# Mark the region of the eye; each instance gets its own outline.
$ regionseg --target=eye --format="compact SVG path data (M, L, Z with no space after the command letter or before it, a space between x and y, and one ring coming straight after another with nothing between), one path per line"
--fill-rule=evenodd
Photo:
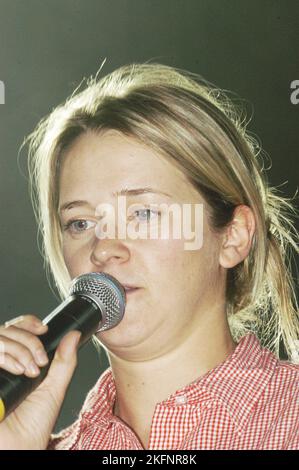
M136 210L134 213L136 214L140 214L139 219L142 221L149 221L149 218L153 219L154 218L161 214L160 213L159 211L155 211L147 208L145 209ZM153 214L153 217L150 217L150 213Z
M64 231L69 231L75 233L81 233L96 225L95 222L90 221L83 219L73 219L63 226Z

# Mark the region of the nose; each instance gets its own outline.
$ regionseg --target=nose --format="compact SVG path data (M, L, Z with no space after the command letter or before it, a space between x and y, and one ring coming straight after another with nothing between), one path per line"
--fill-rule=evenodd
M111 264L120 264L126 262L130 258L130 254L129 250L121 240L117 239L112 239L104 238L96 241L91 253L91 261L93 264L102 268L107 265Z

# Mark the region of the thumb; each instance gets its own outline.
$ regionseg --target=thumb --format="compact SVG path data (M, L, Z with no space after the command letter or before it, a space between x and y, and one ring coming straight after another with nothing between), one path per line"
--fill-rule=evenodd
M48 389L52 389L56 397L59 401L63 399L74 372L77 364L77 347L79 343L81 335L81 331L71 331L63 337L56 351L43 386Z

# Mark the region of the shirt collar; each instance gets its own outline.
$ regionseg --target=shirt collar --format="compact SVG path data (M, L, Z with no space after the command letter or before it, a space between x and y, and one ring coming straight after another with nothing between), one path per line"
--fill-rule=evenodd
M270 350L262 347L258 339L253 333L249 333L241 339L233 352L224 362L220 364L203 376L196 382L196 386L209 392L226 406L231 417L240 432L246 428L247 422L254 407L263 393L272 377L278 364L278 360Z
M227 359L195 381L177 391L166 400L160 403L160 406L172 406L177 403L176 398L183 395L187 398L186 403L198 402L199 397L207 400L216 399L226 406L231 417L240 432L245 428L252 410L271 379L277 365L278 361L274 354L266 348L262 348L258 339L253 333L249 333L240 340L236 348ZM102 375L95 386L88 395L82 409L82 417L87 421L101 423L107 425L118 418L112 415L116 394L115 382L111 368L108 368Z

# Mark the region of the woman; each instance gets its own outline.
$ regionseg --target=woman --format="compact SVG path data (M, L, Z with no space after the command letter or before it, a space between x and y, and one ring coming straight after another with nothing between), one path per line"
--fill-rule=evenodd
M68 294L69 281L77 275L94 271L109 273L123 284L135 288L127 291L127 302L124 319L114 328L97 334L95 339L106 351L111 365L88 395L76 422L57 436L50 437L76 363L76 345L79 339L78 332L72 332L62 340L45 381L0 426L1 448L70 449L298 449L298 386L299 366L295 364L299 333L298 311L292 278L286 262L286 249L291 248L297 252L297 235L288 213L293 206L269 187L258 160L256 144L248 135L228 100L196 75L160 64L134 64L122 67L100 80L90 80L85 90L78 92L41 122L29 139L33 197L42 229L45 256L62 298ZM201 226L202 245L194 250L186 250L186 237L143 238L102 236L104 214L98 208L104 202L114 212L119 195L125 196L130 209L125 214L126 222L133 221L146 235L150 224L160 226L164 214L154 208L177 206L203 207ZM47 330L36 317L27 315L0 330L6 353L3 367L11 372L33 376L40 372L36 367L45 364L36 352L42 347L37 337ZM281 339L290 361L279 360Z

